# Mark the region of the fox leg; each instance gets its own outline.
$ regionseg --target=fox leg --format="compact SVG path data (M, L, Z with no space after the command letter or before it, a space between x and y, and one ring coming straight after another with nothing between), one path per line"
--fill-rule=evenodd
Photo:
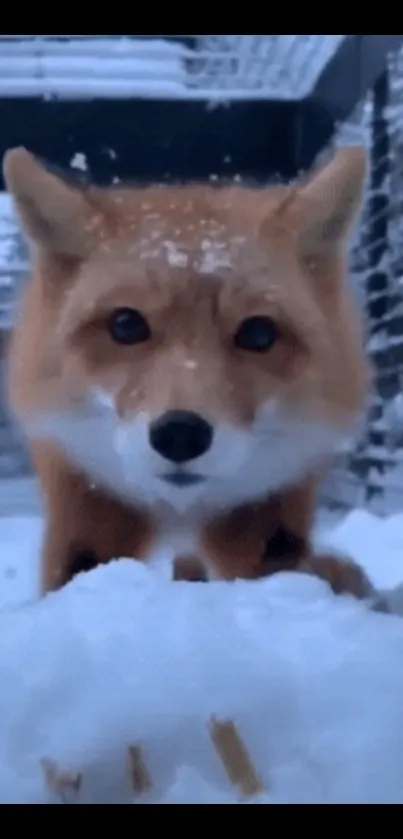
M43 594L59 588L67 583L78 573L90 570L99 564L123 557L131 557L141 560L146 559L153 532L152 524L143 513L110 498L98 489L94 489L85 477L73 471L58 453L44 446L35 450L35 461L44 496L46 515L45 537L42 551L41 588Z
M300 565L296 570L317 576L327 582L330 586L335 594L349 593L358 599L363 599L375 597L377 593L363 570L354 562L350 558L338 556L330 553L316 555L312 554L302 561Z
M236 578L262 578L283 571L294 571L312 574L328 582L335 594L349 593L358 598L371 597L375 592L364 571L351 560L330 553L316 555L312 545L312 534L317 503L317 494L320 481L318 476L313 476L300 485L258 505L252 505L233 511L210 524L205 534L204 545L214 567L216 577L229 580Z
M203 534L202 546L214 570L214 576L224 579L244 578L250 579L263 577L282 570L295 570L300 563L310 552L309 548L316 504L317 479L309 479L296 488L269 498L259 503L246 505L223 515L211 521Z
M81 496L73 496L66 507L62 510L53 505L48 511L42 559L42 593L57 589L66 584L79 573L91 570L100 564L122 557L132 557L139 560L145 560L149 534L146 524L135 512L98 493L92 497L92 492L86 500Z
M266 559L270 559L271 550L271 562L278 562L281 557L281 548L288 563L295 557L294 570L312 574L328 582L335 594L348 593L359 599L364 599L375 595L375 591L364 571L350 558L328 552L321 554L316 554L312 545L312 534L317 503L318 490L323 476L313 476L300 486L283 495L279 500L278 516L282 525L266 546Z

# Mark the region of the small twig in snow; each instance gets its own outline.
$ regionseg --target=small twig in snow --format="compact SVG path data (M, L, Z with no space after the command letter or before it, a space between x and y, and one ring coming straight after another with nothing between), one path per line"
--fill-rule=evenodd
M46 758L41 760L41 764L44 774L46 787L59 798L63 804L68 804L72 802L67 799L71 796L76 799L80 790L82 782L82 775L78 773L75 774L66 772L60 772L57 763Z
M219 721L213 717L209 724L210 735L214 746L221 759L228 777L232 784L238 787L245 796L254 796L263 792L263 786L246 747L242 740L233 720Z
M128 771L131 784L133 790L136 795L143 795L151 790L153 785L151 775L146 765L142 749L140 746L130 746L128 749Z

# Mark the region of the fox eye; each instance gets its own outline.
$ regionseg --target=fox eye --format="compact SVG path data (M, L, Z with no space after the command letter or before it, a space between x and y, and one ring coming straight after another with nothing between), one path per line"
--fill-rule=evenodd
M138 310L127 308L120 308L113 311L108 320L108 327L110 335L113 341L120 344L133 345L145 342L151 338L151 331L147 322Z
M235 335L234 340L235 346L240 349L251 352L260 353L269 352L279 338L279 331L277 326L271 318L264 316L255 316L244 320L240 325Z

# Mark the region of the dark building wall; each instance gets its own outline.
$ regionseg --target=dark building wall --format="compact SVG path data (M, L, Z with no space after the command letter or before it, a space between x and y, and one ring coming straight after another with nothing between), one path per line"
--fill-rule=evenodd
M88 164L88 175L97 183L109 183L115 177L124 181L199 180L214 175L230 178L237 175L260 182L278 177L288 179L309 165L334 128L327 110L307 102L239 102L211 107L205 101L119 100L95 100L88 102L64 102L27 98L23 99L0 99L0 156L8 148L22 144L41 157L66 169L76 153L85 154Z

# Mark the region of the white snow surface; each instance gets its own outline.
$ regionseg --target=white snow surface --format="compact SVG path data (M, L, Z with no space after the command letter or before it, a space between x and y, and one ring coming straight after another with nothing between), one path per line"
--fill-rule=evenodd
M334 597L324 582L297 574L280 574L266 581L199 584L170 582L155 570L125 559L80 576L62 591L37 599L37 576L42 520L32 517L0 520L0 639L0 804L108 803L201 804L257 803L264 804L403 804L403 621L398 614L379 614L349 597ZM317 541L347 551L364 565L379 588L395 588L403 579L403 515L383 521L357 510L336 526L320 530ZM209 720L233 719L260 776L265 791L256 798L245 798L230 783L209 737ZM133 795L127 770L127 748L140 745L152 780L151 790L140 798ZM61 796L46 784L41 761L54 761L60 773L82 773L81 788ZM397 587L389 600L402 613L402 591Z

